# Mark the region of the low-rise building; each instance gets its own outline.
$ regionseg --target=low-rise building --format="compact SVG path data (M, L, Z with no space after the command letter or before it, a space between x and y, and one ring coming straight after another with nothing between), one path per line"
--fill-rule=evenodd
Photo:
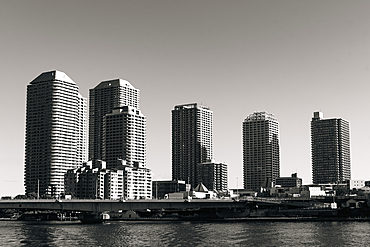
M68 170L64 177L65 179L65 194L70 195L76 198L83 199L92 199L105 198L104 191L104 183L105 175L107 171L105 168L105 162L100 161L98 164L98 167L93 168L92 161L82 163L82 167L76 169Z
M350 190L354 189L358 189L364 187L365 185L365 180L350 180L349 182Z
M94 168L91 161L84 163L82 167L68 171L65 176L65 180L66 194L69 194L76 198L83 199L151 199L152 193L152 173L150 169L139 163L134 161L132 165L127 165L124 160L118 160L118 166L110 169L106 169L106 163L103 161L95 162Z
M302 185L302 179L297 177L297 173L294 173L290 176L292 177L282 177L276 178L276 182L275 183L276 185L280 185L283 188L297 187L301 187Z
M105 194L107 199L111 199L115 200L124 198L124 171L119 169L111 169L106 173L105 178L104 184L105 190Z
M311 198L317 196L326 196L326 193L324 189L323 191L321 186L312 186L310 187L309 188L310 196Z
M168 195L171 193L175 193L185 191L190 191L191 184L186 184L185 181L177 180L166 180L164 181L153 181L152 184L152 197L156 199L164 199L166 195Z
M202 199L211 199L216 197L218 195L213 191L209 191L204 184L201 183L197 185L195 189L190 192L190 196L193 198Z
M124 180L124 184L123 191L125 199L152 199L152 171L143 164L138 162L133 162L133 164L129 165L123 160L119 160L120 165L114 168L118 170L123 170Z

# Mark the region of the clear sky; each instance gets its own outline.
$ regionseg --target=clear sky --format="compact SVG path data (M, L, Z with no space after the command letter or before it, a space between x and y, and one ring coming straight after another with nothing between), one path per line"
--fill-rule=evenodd
M0 195L14 195L25 193L23 188L26 85L44 71L62 70L77 83L83 96L88 97L88 91L104 80L119 78L128 80L133 86L141 90L141 110L147 117L147 166L153 170L154 179L171 179L171 111L176 104L199 102L209 107L214 111L214 155L217 162L227 162L229 169L229 184L231 188L242 187L242 122L246 116L256 111L266 111L275 115L280 124L281 176L289 176L296 171L305 184L311 183L310 122L313 112L321 110L326 118L341 117L351 122L351 166L353 180L370 178L370 127L369 100L370 76L370 1L312 0L308 1L286 0L242 1L194 0L154 0L124 1L70 0L62 1L52 0L12 1L0 0L0 110Z

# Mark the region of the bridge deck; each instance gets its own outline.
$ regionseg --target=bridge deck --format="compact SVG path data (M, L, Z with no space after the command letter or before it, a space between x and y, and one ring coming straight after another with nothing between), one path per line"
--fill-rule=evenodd
M62 201L50 200L4 200L0 202L0 209L14 209L37 210L47 210L66 211L97 212L111 211L116 212L120 210L124 211L131 210L148 210L163 209L167 210L172 209L210 209L215 208L219 209L226 208L245 208L248 202L237 202L230 200L193 200L189 202L185 202L182 200L130 200L122 202L123 201L107 200L66 200Z

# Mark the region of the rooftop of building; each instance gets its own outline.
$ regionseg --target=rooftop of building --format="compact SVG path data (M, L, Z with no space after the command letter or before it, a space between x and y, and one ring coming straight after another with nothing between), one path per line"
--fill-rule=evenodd
M57 70L53 70L53 71L44 72L37 77L32 81L31 80L30 84L35 84L43 82L52 81L60 81L67 82L72 84L76 84L74 81L63 72Z
M107 116L113 116L119 114L140 115L139 116L145 117L140 110L134 107L130 106L119 106L121 107L117 107L113 108L112 112L106 115Z
M251 114L245 118L244 122L261 121L271 120L272 121L277 121L277 118L272 114L268 113L264 111L262 112L255 112Z
M292 173L290 177L279 177L279 179L293 179L291 178L296 179L302 179L298 177L297 174L298 173Z
M217 164L221 164L226 165L226 163L224 162L215 162L217 161L213 158L211 159L206 160L206 162L198 163L200 165Z
M201 183L197 185L194 190L196 192L208 192L209 191L203 183Z
M168 184L185 184L185 181L181 180L155 180L151 182L155 183Z
M312 120L314 121L321 120L319 121L328 120L342 120L348 122L349 122L349 121L342 118L329 118L325 119L323 115L323 112L319 111L315 112L313 114Z
M206 106L198 104L199 103L188 103L190 104L185 104L177 105L175 106L175 110L185 109L189 109L194 108L203 109L210 110L210 108Z
M114 86L118 86L127 87L132 89L139 90L132 86L132 85L129 81L122 79L113 79L111 80L103 81L94 88L95 89L100 89Z

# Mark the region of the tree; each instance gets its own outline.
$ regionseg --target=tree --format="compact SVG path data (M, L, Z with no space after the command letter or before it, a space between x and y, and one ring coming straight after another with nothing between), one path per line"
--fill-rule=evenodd
M13 198L17 200L27 199L28 197L25 195L20 194L16 196Z

